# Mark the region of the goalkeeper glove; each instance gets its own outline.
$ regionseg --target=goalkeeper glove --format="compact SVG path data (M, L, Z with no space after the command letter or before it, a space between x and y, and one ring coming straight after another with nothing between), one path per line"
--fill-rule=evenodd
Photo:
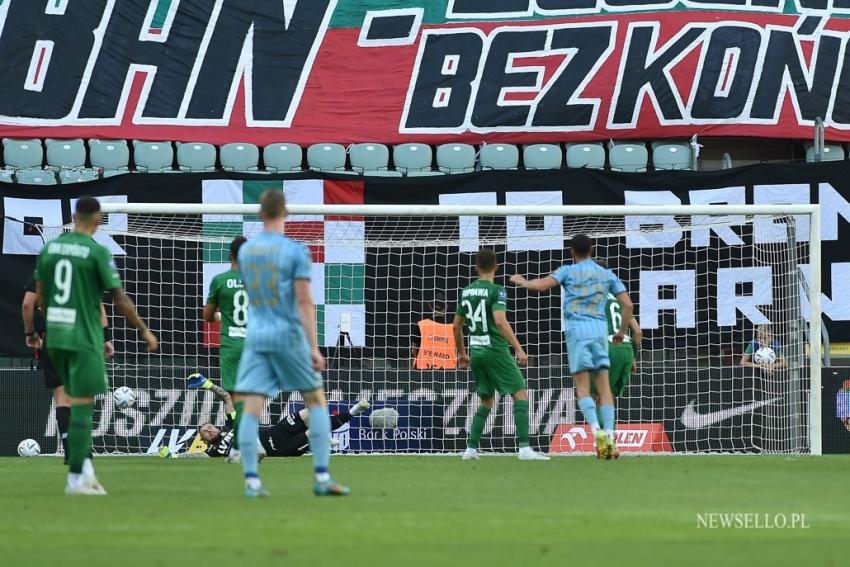
M204 389L208 390L212 388L213 382L200 373L194 373L187 378L188 382L187 387L190 389Z

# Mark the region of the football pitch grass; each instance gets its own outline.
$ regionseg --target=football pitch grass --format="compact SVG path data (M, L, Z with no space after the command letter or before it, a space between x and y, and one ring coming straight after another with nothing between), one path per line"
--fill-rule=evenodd
M522 565L653 565L742 565L845 566L850 558L850 457L770 456L635 457L607 463L591 458L557 458L549 462L522 462L510 457L485 457L479 462L463 462L457 457L340 457L332 460L333 475L354 489L348 498L316 498L310 490L311 458L265 460L260 469L273 498L251 502L242 497L241 468L218 460L165 460L157 458L101 458L96 461L99 477L111 494L106 497L66 497L63 493L65 470L57 458L0 458L0 565L11 566L179 565L184 566L313 565L329 567L396 565ZM750 522L781 522L775 515L805 514L805 528L710 528L711 514L751 513Z

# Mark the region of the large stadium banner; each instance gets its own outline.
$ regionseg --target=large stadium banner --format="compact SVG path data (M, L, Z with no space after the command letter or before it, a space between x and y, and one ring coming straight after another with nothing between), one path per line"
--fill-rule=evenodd
M850 0L256 0L38 1L6 0L0 3L0 137L80 137L225 142L356 142L533 141L709 135L809 138L817 117L825 121L830 139L850 140L850 53L846 48L850 19Z

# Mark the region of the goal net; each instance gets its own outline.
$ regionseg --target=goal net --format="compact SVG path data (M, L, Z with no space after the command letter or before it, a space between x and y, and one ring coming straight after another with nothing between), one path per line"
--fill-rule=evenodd
M294 207L285 232L308 245L313 257L312 291L316 304L319 340L328 362L324 383L333 411L343 412L359 399L369 400L373 408L336 431L337 452L444 453L462 450L478 403L471 371L459 369L445 341L461 289L476 279L473 254L483 247L497 251L500 266L496 281L508 290L508 316L530 359L524 374L529 389L531 446L563 453L590 451L591 436L577 407L562 329L561 290L530 293L507 282L510 275L545 276L571 261L567 243L574 234L589 234L595 241L595 258L604 259L627 286L644 336L628 384L617 402L617 441L623 452L819 452L816 402L809 404L821 360L812 357L810 329L819 337L818 270L809 269L817 245L812 241L813 207L610 207L597 209L514 207L300 207ZM99 237L112 248L126 289L161 340L161 352L150 356L123 318L111 315L117 356L107 366L112 387L129 386L138 396L134 408L117 410L108 396L97 404L94 444L97 452L151 453L164 444L180 452L191 449L200 423L224 424L223 404L211 392L186 389L186 376L198 371L219 382L217 328L200 320L211 278L229 268L228 247L235 235L253 236L261 230L254 206L161 206L104 205L110 213ZM499 395L485 429L482 449L502 453L516 450L511 397ZM282 393L266 406L261 425L268 425L303 406L299 393ZM769 366L745 365L760 346L774 349L776 362ZM370 419L371 410L389 407L398 412L398 421Z

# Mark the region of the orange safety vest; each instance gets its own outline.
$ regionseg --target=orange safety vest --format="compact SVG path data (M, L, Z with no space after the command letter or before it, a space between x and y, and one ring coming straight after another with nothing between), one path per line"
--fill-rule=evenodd
M418 322L421 340L414 367L421 370L436 369L457 369L457 356L452 324L440 323L430 319L424 319Z

